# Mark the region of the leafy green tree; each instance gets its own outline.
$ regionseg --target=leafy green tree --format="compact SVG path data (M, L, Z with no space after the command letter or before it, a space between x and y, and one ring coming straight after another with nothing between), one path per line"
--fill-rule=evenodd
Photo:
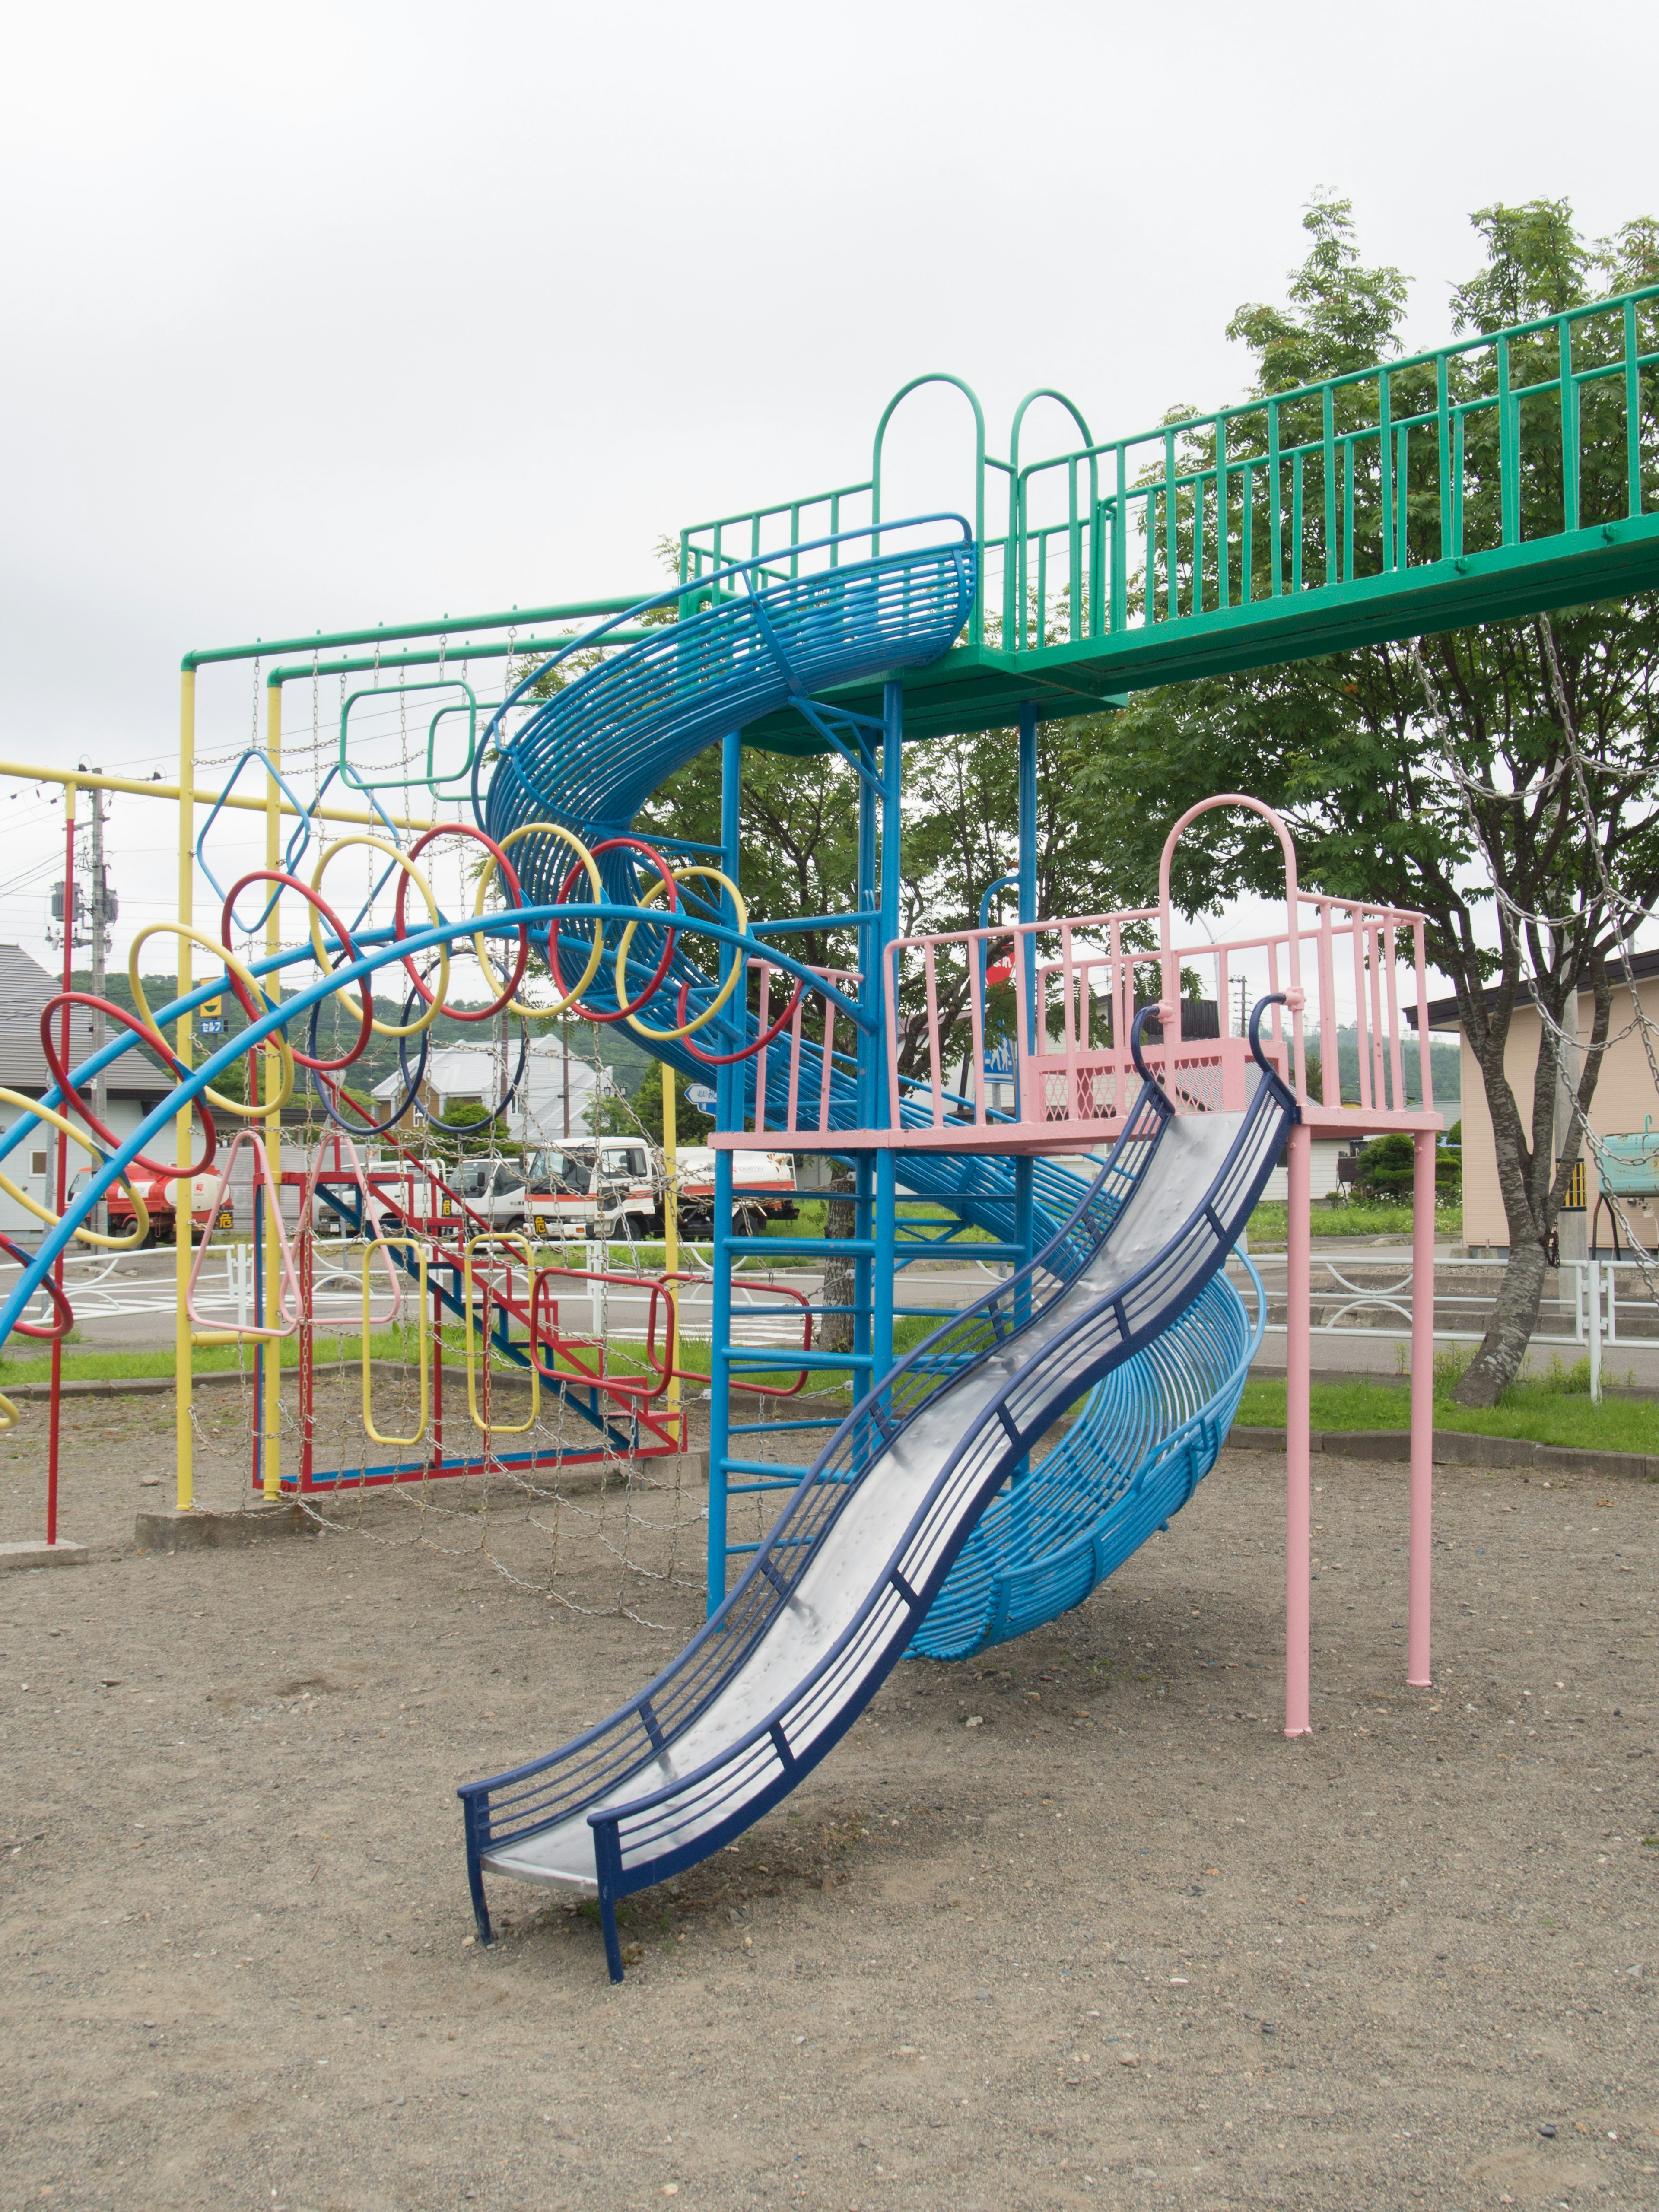
M631 1098L609 1092L593 1101L586 1111L590 1125L596 1134L636 1138L643 1134L653 1146L660 1148L664 1139L663 1065L653 1060ZM676 1131L678 1146L701 1146L714 1126L712 1118L688 1102L683 1080L676 1085Z
M1425 912L1431 961L1450 979L1491 1111L1510 1249L1492 1323L1456 1395L1464 1405L1490 1404L1516 1373L1538 1316L1548 1250L1581 1143L1577 1118L1557 1127L1558 1024L1583 988L1595 1017L1579 1064L1567 1071L1581 1112L1589 1111L1613 1018L1620 923L1605 895L1602 869L1639 908L1659 896L1659 736L1653 682L1659 664L1659 599L1646 595L1566 611L1152 691L1136 700L1081 771L1076 799L1124 823L1146 872L1171 819L1194 799L1226 787L1254 793L1284 812L1296 836L1304 883L1337 896L1384 902ZM1242 307L1228 330L1252 355L1260 395L1399 355L1407 284L1398 270L1361 265L1348 202L1318 201L1304 218L1313 244L1283 307ZM1565 201L1479 210L1483 264L1451 296L1455 331L1487 331L1659 281L1659 225L1640 219L1600 243L1580 239ZM1176 895L1188 909L1212 906L1246 886L1268 896L1283 885L1278 851L1262 826L1234 813L1209 817L1182 846ZM1583 495L1587 521L1624 512L1626 444L1621 399L1607 384L1587 387ZM1522 526L1559 526L1560 425L1537 405L1522 410ZM1465 497L1471 545L1495 542L1497 484L1492 410L1471 418ZM1412 558L1437 555L1438 462L1419 439L1403 483ZM1504 1066L1514 1015L1534 990L1544 1012L1529 1114L1524 1114ZM1659 384L1643 381L1638 431L1646 501L1659 495ZM1516 380L1549 374L1553 331L1513 352ZM1432 378L1402 370L1392 398L1396 416L1430 397ZM1458 397L1474 397L1495 373L1486 353L1456 373ZM1644 352L1659 339L1651 302L1638 316ZM1126 802L1156 793L1139 823ZM1583 753L1583 781L1571 768L1571 733Z
M1363 1145L1358 1156L1354 1186L1357 1196L1406 1200L1411 1196L1415 1184L1415 1154L1413 1139L1402 1133L1386 1133ZM1436 1179L1437 1200L1443 1203L1455 1198L1461 1186L1461 1155L1441 1146L1437 1147Z
M481 1103L468 1102L451 1102L442 1119L452 1127L446 1130L429 1131L429 1149L435 1158L454 1164L464 1158L514 1149L516 1145L505 1117L493 1114Z

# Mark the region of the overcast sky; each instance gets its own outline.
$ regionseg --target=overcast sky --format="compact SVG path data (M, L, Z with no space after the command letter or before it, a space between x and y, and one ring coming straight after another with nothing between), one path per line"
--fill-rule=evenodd
M657 586L654 543L689 520L866 474L874 419L895 387L922 369L951 368L978 387L999 451L1014 402L1035 384L1064 387L1102 436L1146 428L1170 404L1236 398L1246 365L1222 331L1241 301L1278 298L1304 247L1300 208L1322 186L1352 197L1365 255L1409 272L1414 341L1445 335L1447 291L1479 258L1468 215L1487 200L1565 194L1592 233L1659 208L1639 88L1653 83L1655 9L1620 0L1582 13L1540 5L1186 6L842 0L835 8L389 4L119 7L92 3L9 18L0 160L5 313L2 756L173 770L179 654L189 646ZM0 934L40 947L44 874L58 810L1 795ZM168 910L171 823L161 806L118 800L111 842L127 927ZM897 457L918 496L963 501L962 415L932 398L905 418ZM252 681L241 672L204 678L203 751L227 751L250 729Z

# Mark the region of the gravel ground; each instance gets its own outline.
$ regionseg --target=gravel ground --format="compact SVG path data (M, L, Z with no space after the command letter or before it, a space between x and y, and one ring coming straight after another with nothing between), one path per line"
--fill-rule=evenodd
M1328 1457L1318 1467L1314 1736L1290 1744L1278 1733L1283 1462L1227 1455L1185 1512L1083 1609L977 1664L904 1663L837 1753L736 1850L632 1906L627 1982L610 1987L594 1918L497 1882L498 1944L471 1942L454 1784L553 1746L641 1682L678 1640L622 1613L580 1614L495 1571L478 1544L534 1546L532 1512L454 1513L427 1545L405 1504L366 1508L361 1531L193 1555L118 1557L0 1577L0 1735L4 1761L0 2212L31 2206L335 2212L762 2204L972 2212L1062 2206L1659 2206L1659 2082L1652 2029L1659 1800L1653 1490L1446 1468L1440 1479L1436 1691L1404 1691L1404 1473ZM107 1535L167 1478L168 1401L128 1399L70 1409L65 1482L70 1534ZM0 1533L33 1534L40 1462L32 1425L0 1462ZM599 1520L566 1516L566 1588L605 1604L617 1586ZM677 1632L694 1599L659 1583L656 1612Z

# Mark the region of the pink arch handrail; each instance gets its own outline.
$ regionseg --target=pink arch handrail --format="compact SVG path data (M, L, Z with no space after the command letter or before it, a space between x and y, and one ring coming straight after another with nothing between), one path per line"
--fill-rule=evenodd
M1238 807L1254 812L1268 823L1279 842L1285 860L1289 984L1284 1000L1291 1018L1293 1055L1293 1088L1299 1103L1307 1104L1303 1018L1306 1000L1301 981L1299 890L1295 848L1288 828L1275 810L1247 794L1229 793L1213 795L1189 807L1171 827L1160 855L1158 882L1161 995L1158 1017L1166 1033L1179 1022L1179 979L1172 942L1172 909L1170 884L1172 855L1180 838L1194 820L1206 812L1224 807Z

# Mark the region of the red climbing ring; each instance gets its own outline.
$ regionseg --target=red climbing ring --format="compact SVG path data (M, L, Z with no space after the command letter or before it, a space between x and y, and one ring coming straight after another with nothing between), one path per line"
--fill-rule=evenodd
M46 1290L59 1316L58 1325L53 1329L18 1321L13 1324L18 1333L30 1338L48 1342L61 1341L68 1334L74 1322L72 1309L61 1287L51 1276L46 1276L40 1286ZM31 1264L33 1255L25 1252L9 1238L0 1234L0 1251L25 1268Z
M158 1032L146 1025L133 1012L90 994L70 990L57 994L46 1002L40 1017L40 1033L45 1057L52 1079L61 1092L65 1111L76 1110L92 1130L112 1152L118 1149L122 1140L104 1124L72 1085L52 1033L53 1017L67 1006L76 1006L117 1021L168 1062L175 1076L182 1081L189 1073ZM216 1128L205 1099L198 1096L193 1103L203 1124L204 1149L201 1160L188 1166L157 1164L142 1154L136 1156L132 1167L161 1179L180 1179L207 1172L216 1154Z
M231 952L234 902L241 891L253 883L271 882L301 896L331 928L346 955L352 960L361 957L345 926L314 890L290 873L280 870L264 869L247 872L229 889L222 908L221 943ZM319 1059L293 1050L295 1062L317 1072L334 1072L352 1065L362 1054L369 1042L374 1017L372 988L368 977L359 978L363 1010L358 1037L349 1050L338 1059ZM258 1020L270 1007L255 1007L240 978L228 967L233 988L250 1020Z
M753 1056L769 1046L792 1019L808 985L805 979L799 980L793 999L767 1032L738 1051L727 1055L710 1054L695 1045L689 1033L678 1040L702 1064L712 1066L732 1065ZM676 1016L677 1024L685 1024L690 984L681 984Z
M410 848L406 858L412 864L433 842L446 836L468 836L483 845L495 860L514 903L522 903L523 894L519 877L501 846L480 829L462 822L440 823L423 834ZM528 925L520 925L517 962L499 997L483 1010L454 1010L446 1004L442 1011L453 1020L474 1023L487 1021L505 1012L514 999L525 974L532 948ZM398 941L407 936L406 902L410 878L407 872L400 872L394 912L393 937ZM424 1005L433 1005L433 995L410 956L404 955L400 962Z
M594 1024L616 1023L635 1012L652 998L663 980L674 953L677 933L672 927L667 931L664 951L655 970L643 991L629 1004L619 1004L614 1012L592 1012L577 1001L570 1010ZM633 836L619 835L595 844L588 849L593 858L609 850L625 848L638 851L648 860L666 887L669 913L680 911L677 881L663 860L647 842ZM558 962L558 926L556 920L550 922L548 933L548 960L556 986L562 981ZM574 864L558 893L556 903L564 903L579 877L586 872L580 861Z

